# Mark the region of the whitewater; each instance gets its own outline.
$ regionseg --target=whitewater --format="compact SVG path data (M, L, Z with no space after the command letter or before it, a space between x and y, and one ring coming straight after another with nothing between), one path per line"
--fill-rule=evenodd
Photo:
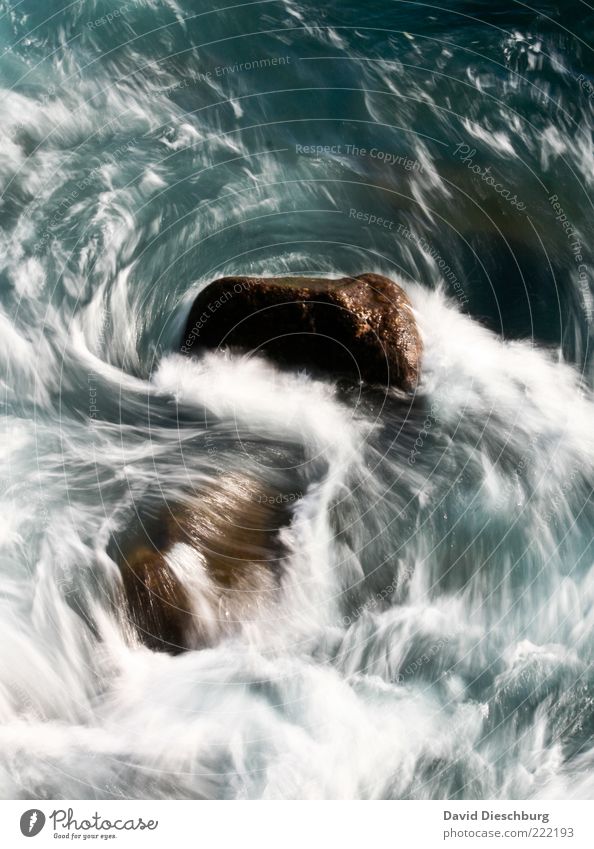
M563 28L549 5L535 18L519 3L496 17L493 4L454 3L440 12L413 4L316 4L282 0L208 9L189 2L0 3L0 464L0 794L3 798L532 799L594 797L594 563L592 559L594 444L591 350L592 100L577 79L591 55L570 32L594 33L594 19L568 3ZM289 552L278 599L213 647L174 656L143 648L114 600L119 577L113 543L148 514L236 470L281 483L292 499L292 523L280 532ZM409 295L424 345L420 383L414 395L283 368L259 356L216 351L189 359L178 352L194 296L215 278L233 274L342 276L368 272L387 275ZM467 143L481 169L491 165L527 208L519 210L472 173L454 150ZM584 254L579 264L549 196L556 195ZM401 224L412 237L349 215L351 209ZM182 545L170 555L176 570L191 568Z

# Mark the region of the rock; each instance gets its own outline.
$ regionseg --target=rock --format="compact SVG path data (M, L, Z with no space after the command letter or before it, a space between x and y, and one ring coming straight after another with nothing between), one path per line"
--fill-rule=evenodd
M353 278L332 279L299 277L271 278L227 277L213 281L195 299L188 318L181 348L183 355L197 354L204 348L227 348L261 352L286 365L311 368L373 383L394 386L409 391L414 389L418 380L422 344L409 299L401 287L388 278L374 274L366 274Z
M123 556L119 564L121 573L128 619L142 642L150 649L168 651L176 654L188 646L188 640L193 628L190 597L182 582L169 565L163 553L147 546L139 546Z
M183 504L167 506L147 525L147 537L142 540L137 539L118 556L127 621L139 639L149 648L174 653L210 645L254 617L274 601L279 589L284 559L288 552L279 535L279 530L291 522L291 505L295 498L242 474L232 473L208 485L199 496Z

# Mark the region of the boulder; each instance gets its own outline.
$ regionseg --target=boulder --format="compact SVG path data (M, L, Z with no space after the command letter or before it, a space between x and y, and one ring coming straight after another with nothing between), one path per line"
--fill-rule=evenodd
M118 558L128 629L149 648L174 653L210 645L255 617L274 601L278 592L287 550L279 535L280 529L290 523L295 494L283 494L274 488L240 473L231 473L207 485L199 495L182 504L167 505L149 522L143 523L146 535L121 548Z
M119 564L122 580L126 618L130 628L149 649L178 653L188 647L193 629L192 605L189 594L182 581L169 564L164 553L148 545L140 545L122 554Z
M199 293L190 310L180 350L185 355L197 354L206 349L226 348L265 354L284 365L307 368L411 391L417 385L422 344L409 299L401 287L392 280L376 274L363 275L338 279L287 277L276 278L228 277L215 280Z

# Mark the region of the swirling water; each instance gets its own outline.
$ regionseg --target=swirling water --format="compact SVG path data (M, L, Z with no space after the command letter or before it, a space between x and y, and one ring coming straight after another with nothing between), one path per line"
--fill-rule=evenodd
M122 798L473 798L591 797L594 793L594 600L591 491L594 454L591 353L594 70L592 9L584 3L448 2L447 7L417 2L271 0L234 4L172 0L1 1L0 6L0 187L1 510L0 791L4 797ZM278 603L240 633L207 650L171 657L136 645L111 600L118 579L109 541L143 511L237 467L265 478L285 475L300 498L285 538L291 552ZM227 273L353 275L368 270L399 279L412 299L425 344L422 382L414 398L284 371L259 359L215 353L191 361L175 353L191 300L205 283Z

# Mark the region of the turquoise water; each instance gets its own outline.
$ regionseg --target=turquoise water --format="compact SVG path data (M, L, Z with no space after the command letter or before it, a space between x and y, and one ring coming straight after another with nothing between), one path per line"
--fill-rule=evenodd
M3 654L0 660L1 794L9 798L591 798L594 793L592 482L594 450L591 378L594 75L592 10L584 3L474 3L354 2L318 4L279 0L220 6L179 0L75 2L0 2L0 355L2 403L0 549ZM277 604L235 636L208 650L171 658L139 647L113 605L112 540L153 509L237 467L268 479L290 470L291 491L305 493L285 538L292 554ZM402 282L413 303L425 345L420 388L413 399L378 390L348 391L331 380L284 372L261 360L215 353L190 361L175 354L192 298L212 279L228 274L340 276L379 272Z

